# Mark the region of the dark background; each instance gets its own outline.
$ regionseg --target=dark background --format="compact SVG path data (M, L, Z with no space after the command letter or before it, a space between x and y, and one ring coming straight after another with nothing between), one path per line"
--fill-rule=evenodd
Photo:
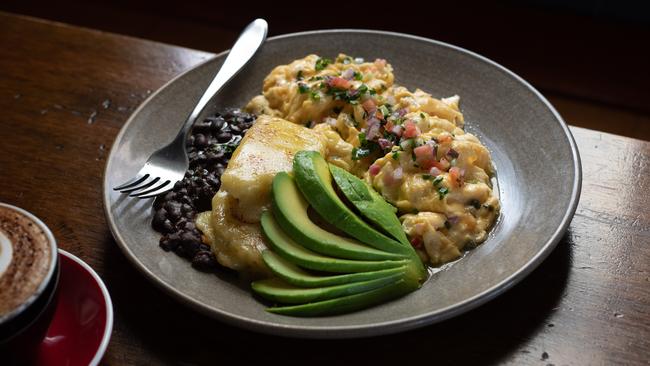
M490 58L512 70L533 84L553 103L567 121L572 124L643 139L650 140L650 2L616 1L570 1L552 0L483 2L475 4L465 1L432 1L420 4L416 2L397 2L390 6L377 2L327 2L319 1L285 2L271 1L264 4L240 1L218 1L186 0L169 3L151 0L131 1L62 1L6 0L0 3L0 10L17 13L214 52L229 48L241 29L254 17L264 17L270 22L270 35L307 30L330 28L355 28L378 29L409 33L448 42L474 51Z

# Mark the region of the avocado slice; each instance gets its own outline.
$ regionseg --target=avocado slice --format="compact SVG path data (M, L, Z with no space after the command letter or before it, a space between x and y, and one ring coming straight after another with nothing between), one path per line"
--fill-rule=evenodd
M263 232L274 250L281 256L293 263L304 268L321 271L343 273L372 271L403 266L409 264L409 260L399 260L365 261L333 258L319 254L303 247L297 243L284 232L282 230L277 222L269 211L266 211L262 214L261 221Z
M365 272L334 275L315 275L293 264L270 250L266 250L262 252L262 256L265 263L275 275L281 278L288 283L300 287L316 287L331 286L371 280L397 274L403 274L408 267L405 266L382 270Z
M365 182L352 174L337 166L329 164L329 168L334 180L342 193L359 211L363 216L382 230L405 245L411 246L407 238L400 222L396 215L396 208L390 204Z
M406 255L385 252L368 246L355 240L346 238L327 231L317 225L308 217L307 210L309 205L300 192L293 178L285 172L281 172L274 177L272 187L273 215L283 230L293 239L305 247L318 253L344 259L377 260L404 259ZM400 225L399 230L403 233Z
M287 304L301 304L331 299L369 291L399 281L402 276L401 272L392 275L371 280L316 288L303 288L294 286L278 278L273 278L257 281L252 283L252 288L257 294L266 299L275 302Z
M411 247L392 239L373 228L359 217L350 209L345 204L337 195L332 184L332 178L326 160L317 151L300 151L294 155L293 171L297 185L304 196L314 209L328 222L358 240L377 249L392 253L409 254L413 251Z
M285 315L307 317L314 316L321 316L341 314L358 310L372 306L406 294L416 289L408 286L405 280L398 280L398 281L373 290L360 293L327 300L298 305L275 307L267 308L268 312Z

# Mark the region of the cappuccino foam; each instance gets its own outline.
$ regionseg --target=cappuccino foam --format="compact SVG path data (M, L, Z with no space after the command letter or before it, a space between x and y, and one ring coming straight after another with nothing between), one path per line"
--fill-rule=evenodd
M49 238L42 227L28 216L10 207L0 206L0 317L10 313L28 301L38 293L52 266L52 246Z

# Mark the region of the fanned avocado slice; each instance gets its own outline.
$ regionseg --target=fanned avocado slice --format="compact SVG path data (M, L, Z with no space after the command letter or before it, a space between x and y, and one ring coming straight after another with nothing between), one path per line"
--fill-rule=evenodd
M407 267L405 266L382 270L335 275L315 275L293 264L270 250L266 250L262 252L262 256L265 263L275 275L281 278L292 285L306 288L315 287L331 286L371 280L397 274L402 274L406 271Z
M326 221L358 240L377 249L392 253L410 253L412 248L385 235L372 227L355 214L337 195L332 184L332 178L327 163L317 151L299 151L294 157L293 172L297 185L307 201Z
M272 192L273 203L272 210L263 213L261 219L263 232L268 240L270 249L262 253L264 261L277 278L255 282L252 286L254 291L262 297L286 305L268 308L269 312L294 316L313 316L332 315L354 311L381 303L416 290L426 277L426 271L418 255L408 241L391 206L362 181L348 173L335 167L330 167L317 151L300 151L294 157L293 178L286 173L280 173L274 178ZM330 232L312 222L306 212L310 204L323 219L360 242ZM337 194L333 185L333 179L350 202L354 204L363 217L359 216L346 205Z
M354 311L369 307L395 298L403 295L416 289L408 286L404 280L400 280L379 288L358 294L350 295L328 300L298 305L275 307L268 308L267 311L278 314L306 317L317 316L335 315Z
M269 241L272 247L277 253L291 262L304 268L321 271L343 273L372 271L403 266L408 264L409 260L362 261L358 260L340 259L322 255L305 248L297 243L282 230L270 212L267 211L262 214L261 221L263 232Z
M271 301L288 304L301 304L326 300L355 294L365 292L391 284L401 280L402 273L398 273L392 275L371 280L344 284L332 286L327 286L315 288L303 288L291 285L281 279L275 278L260 280L252 283L253 290L259 295Z
M338 187L345 196L359 211L363 216L382 230L405 245L410 245L399 220L395 214L396 208L390 204L365 182L347 171L329 163L329 168Z
M403 259L407 255L384 252L352 239L340 236L325 230L312 222L308 215L307 211L309 204L303 197L295 183L293 178L286 173L281 172L274 177L272 185L273 216L288 235L297 242L311 250L323 254L345 259L378 260Z

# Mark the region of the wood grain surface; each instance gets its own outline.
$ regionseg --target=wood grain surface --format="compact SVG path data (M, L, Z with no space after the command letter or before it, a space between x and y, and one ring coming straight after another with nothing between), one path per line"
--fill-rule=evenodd
M488 304L459 317L421 329L395 335L356 340L316 341L265 336L231 327L194 312L162 293L137 272L117 247L106 225L101 199L101 180L108 149L123 123L148 94L179 73L210 57L209 53L1 13L0 17L0 201L20 206L39 216L51 227L61 247L79 256L93 267L104 280L114 300L115 326L103 365L157 365L258 364L281 360L285 365L326 364L396 364L411 363L458 364L571 365L648 364L650 359L650 149L650 143L582 128L572 128L582 159L584 180L580 205L567 233L547 260L520 284ZM602 114L608 113L606 107L593 105Z

